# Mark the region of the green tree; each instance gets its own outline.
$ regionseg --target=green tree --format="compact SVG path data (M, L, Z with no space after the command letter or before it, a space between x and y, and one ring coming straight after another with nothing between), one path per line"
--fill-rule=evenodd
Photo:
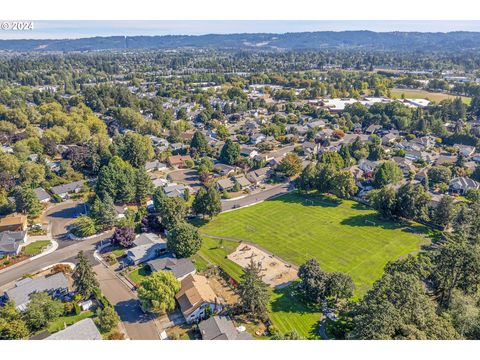
M83 251L80 251L76 258L78 262L73 272L72 277L74 282L74 286L78 294L79 294L85 299L89 298L94 292L98 288L99 284L95 276L95 272L93 270L91 265L88 260L84 255Z
M20 179L23 184L29 186L33 188L38 187L45 179L45 165L35 163L30 161L27 161L22 164L19 170Z
M301 281L299 287L303 293L304 297L309 301L314 303L318 303L325 298L328 279L327 273L322 270L317 260L315 259L311 259L301 265L298 271L298 276Z
M196 194L194 200L192 204L192 210L197 214L207 215L207 216L211 217L215 216L219 214L221 210L221 201L219 192L212 186L207 189L201 188Z
M209 146L207 140L205 136L202 132L197 130L194 134L190 143L190 149L193 155L194 154L202 154L206 152L207 152Z
M116 220L117 214L114 203L111 197L106 193L101 200L97 195L90 209L90 217L94 219L96 223L96 227L102 229L108 229L114 226Z
M143 204L148 197L152 195L154 188L151 178L144 167L137 169L136 173L135 190L135 198L138 204Z
M4 306L0 307L0 340L18 340L26 338L30 334L26 323L22 318L22 316L16 308L14 302L10 300Z
M343 171L339 171L334 177L332 181L332 187L331 192L337 196L341 198L348 198L353 195L357 193L358 189L356 185L355 180L351 172L347 170Z
M302 171L302 161L297 154L293 153L288 153L280 162L277 169L279 171L288 177L292 177L298 174Z
M262 281L262 274L261 276L262 269L260 263L256 263L251 259L250 263L245 267L244 272L241 276L241 278L238 290L242 307L253 316L262 317L266 314L269 301L270 301L270 291L267 284Z
M316 189L317 181L317 170L315 164L311 163L305 167L300 175L296 180L296 187L301 191L305 192L309 192Z
M435 224L443 228L445 230L451 226L455 217L455 210L454 201L452 197L448 196L442 196L442 197L437 206L433 210L433 214L432 219Z
M38 198L32 188L28 187L23 187L21 188L17 188L15 192L15 199L16 211L27 214L31 218L37 217L41 213L43 208Z
M28 327L34 332L43 328L51 321L56 319L62 315L64 310L64 306L60 301L51 299L53 298L45 292L35 293L30 295L30 300L24 315Z
M230 139L227 139L224 145L221 150L220 157L219 156L220 161L224 163L229 165L233 165L238 161L240 154L240 146L238 143L234 142Z
M428 220L428 203L430 200L429 194L425 191L424 187L419 184L413 184L409 183L399 188L397 195L397 206L398 212L400 216L409 219L424 220Z
M327 151L322 154L319 160L319 163L324 164L328 164L333 165L336 171L339 171L345 167L345 162L341 155L338 152L334 151Z
M169 231L167 238L167 246L169 250L175 253L178 257L183 258L189 257L197 253L200 248L202 244L202 240L196 227L190 224L183 222L179 222L181 223L176 224L171 231Z
M79 217L73 222L71 232L75 235L81 237L88 237L93 235L97 233L97 226L95 220L89 216L85 215L82 215Z
M388 186L378 190L373 190L369 195L368 199L373 208L375 208L379 212L381 216L385 218L390 219L396 216L397 211L396 190Z
M433 166L428 172L428 177L432 184L444 183L448 183L451 179L452 175L450 168L443 166L439 165L441 166Z
M179 223L183 223L187 213L187 207L184 200L179 197L169 198L165 196L159 201L155 201L159 196L155 196L154 201L155 210L159 213L161 224L167 229L171 229Z
M328 277L326 285L326 292L327 296L332 297L336 300L341 299L347 299L352 297L355 287L354 283L350 275L340 272L333 272L328 274Z
M97 194L102 197L106 194L110 195L115 202L120 203L127 203L133 201L135 197L135 181L136 179L134 170L130 164L124 161L119 156L115 156L110 159L109 163L101 168L98 176L96 190Z
M133 132L129 132L124 135L120 136L114 138L113 143L114 147L116 147L118 152L122 158L130 163L133 167L138 168L143 167L147 161L151 160L154 155L154 151L153 147L151 143L151 139L147 136L143 136L137 133Z
M391 184L395 184L403 179L403 174L399 166L393 161L385 161L379 165L375 173L374 178L374 186L378 188L384 187L386 185Z
M115 328L118 324L120 320L120 319L114 308L111 306L107 306L103 309L97 310L97 314L98 318L97 324L99 328L102 332L108 332Z
M175 294L180 291L181 285L179 281L175 277L171 271L157 271L142 281L138 289L138 296L144 310L147 311L157 313L165 313L174 309L175 307Z

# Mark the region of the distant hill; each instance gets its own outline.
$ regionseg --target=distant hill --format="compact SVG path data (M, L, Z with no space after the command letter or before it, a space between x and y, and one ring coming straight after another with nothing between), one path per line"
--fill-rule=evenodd
M421 33L417 32L385 32L381 33L368 31L347 31L339 32L323 31L321 32L307 32L276 34L259 33L253 34L215 34L195 36L170 35L166 36L133 36L129 37L119 36L56 40L0 40L0 50L6 51L29 52L33 51L40 52L59 51L63 52L126 49L168 49L191 48L230 49L244 50L248 49L267 50L309 50L332 49L358 49L399 51L449 51L480 50L480 32Z

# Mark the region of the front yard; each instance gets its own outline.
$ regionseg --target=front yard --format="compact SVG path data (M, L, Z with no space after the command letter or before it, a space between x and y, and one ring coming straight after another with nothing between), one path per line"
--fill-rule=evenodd
M144 266L138 268L131 272L127 275L130 280L138 286L143 280L151 274L151 273L148 267Z
M51 240L39 240L41 241L36 241L25 246L22 250L22 254L26 255L27 256L34 256L39 254L47 247L51 244Z

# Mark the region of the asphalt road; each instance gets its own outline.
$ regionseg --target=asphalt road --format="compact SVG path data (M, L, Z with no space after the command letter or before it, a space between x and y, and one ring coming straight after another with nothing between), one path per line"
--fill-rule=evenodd
M98 264L93 268L99 281L101 291L114 306L124 326L129 338L133 340L160 340L157 328L151 316L147 315L141 310L139 301L131 290L114 274L102 264Z
M20 278L25 274L33 273L51 265L62 262L75 262L75 258L79 251L83 250L89 254L92 254L96 243L111 236L112 232L109 232L102 235L86 240L71 241L68 245L49 254L31 261L26 261L14 267L6 269L0 273L0 286L1 286L14 281ZM93 256L89 256L90 261L94 261Z
M293 190L290 183L283 183L262 192L255 194L248 195L240 199L224 200L222 202L222 211L230 210L253 204L271 198L282 195Z
M52 223L51 229L52 235L58 243L60 248L68 246L72 244L72 240L67 237L68 231L68 226L79 216L85 213L85 206L82 202L76 201L68 201L54 206L47 210L43 217L42 221Z

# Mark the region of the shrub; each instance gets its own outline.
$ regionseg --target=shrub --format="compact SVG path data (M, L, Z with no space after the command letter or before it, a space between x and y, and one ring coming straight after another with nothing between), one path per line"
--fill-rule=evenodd
M109 340L124 340L125 338L124 334L116 330L109 334L107 338Z
M74 309L75 315L79 315L81 313L81 309L78 303L75 302L74 305Z

